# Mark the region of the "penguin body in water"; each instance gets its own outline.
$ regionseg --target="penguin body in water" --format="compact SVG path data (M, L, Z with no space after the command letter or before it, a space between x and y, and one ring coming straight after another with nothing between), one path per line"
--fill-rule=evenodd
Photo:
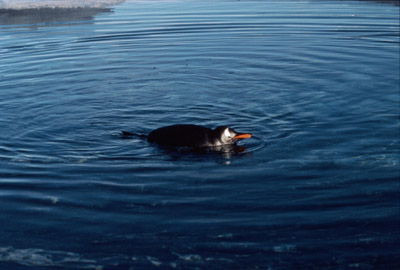
M154 143L165 146L186 147L193 147L197 148L206 147L212 147L228 145L234 145L240 139L250 138L253 135L249 133L239 133L226 126L220 126L214 129L209 128L196 125L182 124L178 124L159 128L152 131L147 137L147 139L150 143ZM124 136L134 135L133 133L123 132Z
M154 143L161 145L172 146L201 147L210 147L233 144L237 142L239 139L250 138L252 134L246 133L241 134L226 126L220 126L213 130L212 129L196 125L171 125L153 130L148 136L148 141Z

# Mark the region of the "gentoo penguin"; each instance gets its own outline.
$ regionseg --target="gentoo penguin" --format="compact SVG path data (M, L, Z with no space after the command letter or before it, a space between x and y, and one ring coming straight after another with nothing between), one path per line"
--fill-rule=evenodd
M212 129L196 125L181 125L173 125L160 128L154 130L149 134L147 138L149 142L167 146L201 147L212 147L226 145L232 145L241 139L249 138L253 135L249 133L237 133L231 128L224 126L222 126Z

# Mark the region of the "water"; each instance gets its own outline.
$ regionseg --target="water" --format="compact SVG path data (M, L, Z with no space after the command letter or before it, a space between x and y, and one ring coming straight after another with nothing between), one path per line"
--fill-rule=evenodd
M126 2L111 9L41 10L0 11L0 269L358 269L396 269L400 266L399 253L399 6L370 2L290 1L196 1ZM227 124L239 131L254 133L254 137L241 143L245 150L239 153L201 153L161 149L138 138L127 140L120 137L121 130L144 133L161 126L177 123L188 123L214 127Z

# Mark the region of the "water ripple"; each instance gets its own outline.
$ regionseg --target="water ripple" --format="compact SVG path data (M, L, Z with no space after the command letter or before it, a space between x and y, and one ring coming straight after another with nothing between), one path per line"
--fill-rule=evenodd
M202 1L150 1L124 3L111 10L76 10L72 12L0 11L0 197L2 201L0 263L9 268L19 265L64 268L219 268L333 268L395 268L399 249L393 235L398 225L398 208L399 120L398 8L391 5L350 1ZM239 148L198 152L185 149L160 148L140 138L121 139L121 130L145 134L158 127L179 123L190 123L214 128L223 124L255 136L239 143Z

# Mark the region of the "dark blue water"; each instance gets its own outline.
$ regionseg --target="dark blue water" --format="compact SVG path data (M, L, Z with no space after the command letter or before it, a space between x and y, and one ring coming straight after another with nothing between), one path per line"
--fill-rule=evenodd
M289 1L126 2L111 9L0 11L0 269L396 269L400 266L399 137L399 6L373 2ZM189 123L212 127L228 125L240 131L253 133L254 137L240 143L246 149L241 152L216 152L200 153L159 148L139 138L121 139L120 130L146 133L157 127L177 123Z

